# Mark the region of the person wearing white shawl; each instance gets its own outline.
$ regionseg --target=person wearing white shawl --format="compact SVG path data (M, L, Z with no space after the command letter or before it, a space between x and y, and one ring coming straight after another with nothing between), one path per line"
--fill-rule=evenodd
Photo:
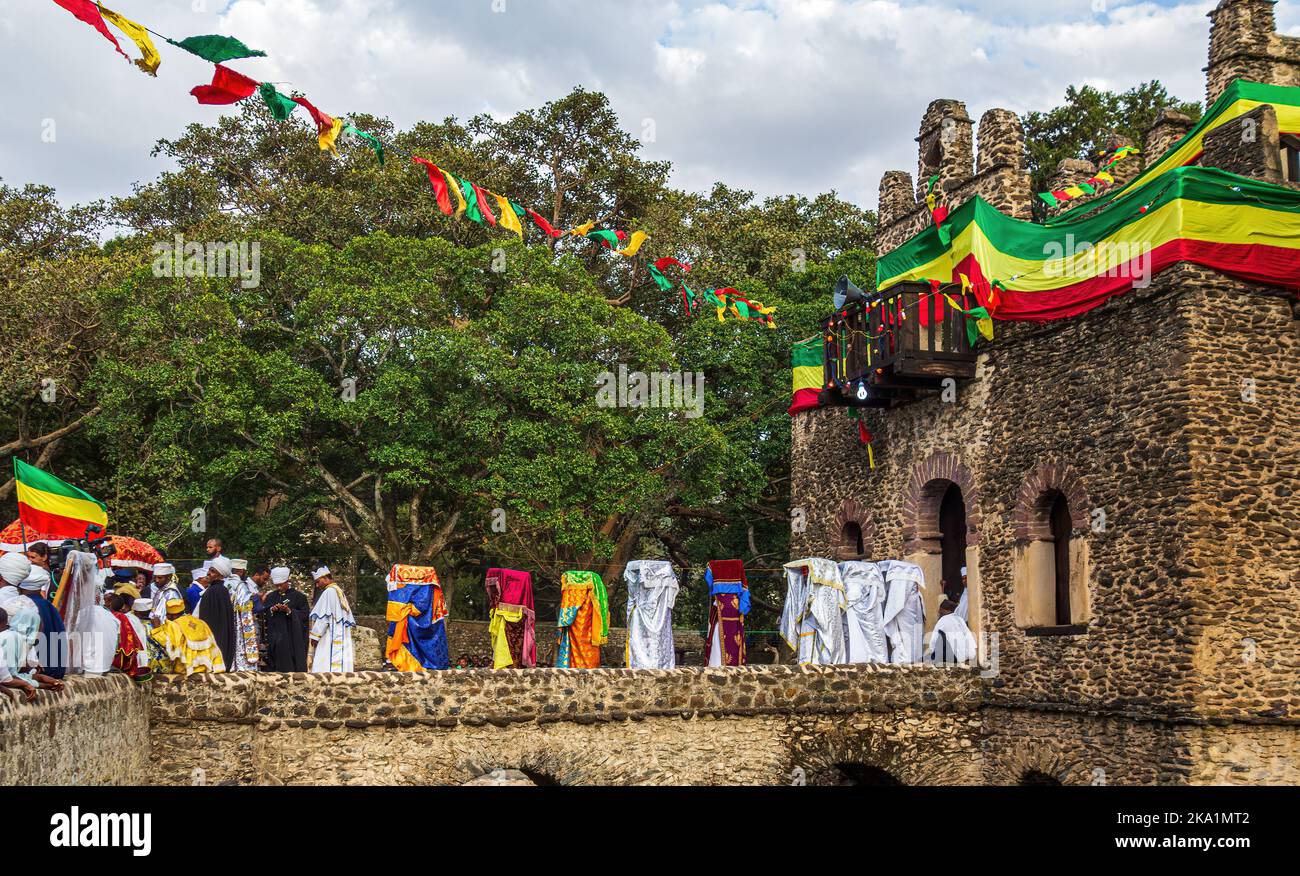
M923 572L918 565L904 561L885 561L877 564L885 579L887 592L883 618L885 633L890 646L890 664L920 663L924 655L924 637L925 615L923 598L920 591L925 585Z
M102 594L94 603L81 608L77 626L79 634L77 640L79 648L73 651L74 662L85 674L102 675L111 671L121 635L120 625L115 615L101 604Z
M926 655L927 662L970 664L976 659L977 651L976 640L965 621L957 612L957 604L945 599L940 608L940 617L931 633L929 648Z
M153 628L161 626L167 619L166 605L169 600L178 599L184 601L184 595L175 579L176 571L173 565L166 563L155 564L153 569L154 579L154 588L149 616L150 623Z
M835 665L847 662L844 616L845 606L845 591L838 567L829 560L813 558L785 564L788 588L780 625L780 632L785 641L796 653L799 664Z
M666 561L634 561L627 565L624 575L628 593L626 664L629 668L646 669L670 669L676 667L672 622L672 613L679 590L679 583L670 563Z
M38 666L36 648L40 631L40 615L36 604L19 590L19 586L31 576L32 564L25 555L17 553L6 553L0 559L0 609L4 609L8 616L8 627L24 642L19 669Z
M884 609L886 590L883 574L874 563L858 561L840 563L839 569L845 588L846 608L845 612L847 663L889 663L887 639L884 630Z
M310 640L315 648L310 663L310 673L353 672L355 657L352 631L356 623L345 595L337 584L333 582L331 570L323 566L313 573L313 579L321 592L310 614Z

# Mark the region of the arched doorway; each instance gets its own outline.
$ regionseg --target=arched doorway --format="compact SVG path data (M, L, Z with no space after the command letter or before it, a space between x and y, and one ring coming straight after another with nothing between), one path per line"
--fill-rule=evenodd
M1022 773L1018 784L1021 786L1062 786L1062 782L1058 778L1036 769L1027 769Z
M834 764L839 773L839 784L843 786L903 786L904 784L891 773L878 767L859 762L845 762Z
M940 536L940 546L943 589L946 597L955 602L959 601L965 587L962 570L966 565L967 535L967 521L965 501L960 486L950 482L941 499L938 512L938 525Z

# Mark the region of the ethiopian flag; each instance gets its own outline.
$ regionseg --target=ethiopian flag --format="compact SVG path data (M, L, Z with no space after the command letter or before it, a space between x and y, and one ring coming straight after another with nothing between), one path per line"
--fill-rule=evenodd
M107 506L80 489L15 458L14 465L19 517L23 524L47 537L62 538L85 538L88 525L98 526L102 535L107 528Z
M823 339L819 336L794 345L792 353L793 387L793 400L788 412L791 416L820 407L818 397L822 386L824 355Z

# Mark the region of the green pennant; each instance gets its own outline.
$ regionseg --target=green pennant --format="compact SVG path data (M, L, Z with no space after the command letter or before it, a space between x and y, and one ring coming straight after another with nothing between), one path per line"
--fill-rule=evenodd
M274 118L281 121L287 120L299 105L281 93L270 83L263 83L259 88L259 93Z
M251 49L238 39L219 35L203 35L190 37L178 42L169 39L168 42L210 62L219 64L231 60L253 57L266 57L266 52Z
M589 232L586 236L587 238L598 242L602 242L612 249L617 249L621 246L621 242L618 237L616 232L608 230L597 230Z
M655 265L649 265L649 273L652 279L661 291L669 291L673 289L673 284Z
M1039 193L1038 197L1044 201L1050 208L1054 209L1059 206L1059 200L1051 193Z
M385 154L382 142L375 136L367 132L359 130L354 126L350 124L345 124L343 130L348 133L352 134L368 142L375 152L377 156L378 162L381 167L385 165Z
M465 215L471 220L480 224L485 224L486 220L479 208L478 197L473 185L466 179L457 177L458 181L465 199L467 207Z

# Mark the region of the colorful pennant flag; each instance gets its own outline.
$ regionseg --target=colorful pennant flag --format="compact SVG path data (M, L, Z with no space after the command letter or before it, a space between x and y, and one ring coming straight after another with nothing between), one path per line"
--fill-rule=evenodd
M19 517L23 524L47 537L85 539L88 526L98 526L101 535L107 530L107 506L84 491L15 457L13 461Z
M141 25L99 4L98 8L103 17L114 25L136 44L142 54L141 58L134 61L135 65L144 72L155 77L161 62L161 58L150 37L148 30Z
M656 265L649 266L649 273L652 279L661 291L668 291L672 289L674 284L668 279Z
M266 52L251 49L236 38L217 35L192 36L180 41L167 40L169 43L208 61L217 64L232 60L254 57L266 57Z
M249 97L257 90L259 83L219 64L215 68L212 84L194 87L190 92L200 104L211 105L230 105Z
M500 215L498 222L501 228L515 233L522 242L523 236L523 229L515 210L508 198L494 193L490 193L497 202Z
M259 86L259 93L275 120L283 121L289 118L298 105L295 101L282 94L270 83L264 83Z
M363 140L369 144L376 154L378 162L381 167L385 165L385 154L382 141L374 135L361 130L350 124L345 124L343 130L347 133Z
M819 398L824 373L824 342L820 335L795 344L792 350L793 398L788 412L790 416L820 407Z
M129 57L122 49L117 40L108 29L100 10L91 0L53 0L57 5L63 8L79 20L91 26L113 44L118 53L129 61Z
M496 225L497 221L488 204L483 190L475 184L463 178L459 178L460 187L467 205L466 215L473 221L480 224Z
M535 225L551 238L558 238L563 236L564 232L556 229L543 217L535 211L528 209L526 214L531 218Z
M676 266L687 272L693 270L690 264L684 263L673 257L665 257L655 261L654 266L661 272L665 270L670 266Z
M643 231L638 230L633 232L627 245L623 249L618 250L619 254L628 257L634 257L648 238L648 235Z
M1102 187L1115 184L1115 177L1107 171L1121 160L1135 154L1141 154L1135 146L1126 145L1120 147L1102 163L1102 170L1085 182L1052 192L1041 193L1037 196L1053 209L1068 201L1087 195L1095 194Z

